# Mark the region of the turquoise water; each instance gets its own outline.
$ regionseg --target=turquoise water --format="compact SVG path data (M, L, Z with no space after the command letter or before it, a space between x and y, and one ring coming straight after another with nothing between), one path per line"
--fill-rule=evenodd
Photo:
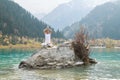
M30 56L36 51L34 50L14 50L16 49L8 50L3 49L1 50L0 51L0 80L120 80L120 49L96 49L92 50L91 57L96 59L98 62L99 63L95 65L85 66L77 67L73 68L58 70L24 70L18 69L19 62L26 59Z

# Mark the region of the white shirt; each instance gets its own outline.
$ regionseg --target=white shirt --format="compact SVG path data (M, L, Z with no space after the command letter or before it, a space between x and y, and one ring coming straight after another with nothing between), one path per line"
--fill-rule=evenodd
M50 44L51 42L51 34L45 34L45 44Z

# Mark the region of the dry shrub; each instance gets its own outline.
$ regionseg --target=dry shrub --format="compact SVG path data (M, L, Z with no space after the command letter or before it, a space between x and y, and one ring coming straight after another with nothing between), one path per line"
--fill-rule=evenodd
M89 56L90 52L88 40L88 33L84 27L81 27L79 32L76 33L74 39L73 43L72 41L72 46L74 49L75 56L75 60L81 60L85 63L83 64L87 64L91 61L89 61Z

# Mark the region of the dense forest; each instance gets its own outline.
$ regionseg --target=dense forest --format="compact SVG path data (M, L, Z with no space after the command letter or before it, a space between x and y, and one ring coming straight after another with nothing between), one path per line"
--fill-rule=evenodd
M13 36L20 36L18 37L26 36L31 38L35 38L38 37L42 38L44 37L43 30L43 29L47 27L48 25L43 22L38 20L37 18L32 15L27 11L20 6L16 3L10 0L0 0L0 33L2 33L2 35ZM53 28L52 31L53 29L53 35L52 33L53 37L59 38L57 37L61 38L62 37L63 39L63 34L62 36L60 31L55 32Z

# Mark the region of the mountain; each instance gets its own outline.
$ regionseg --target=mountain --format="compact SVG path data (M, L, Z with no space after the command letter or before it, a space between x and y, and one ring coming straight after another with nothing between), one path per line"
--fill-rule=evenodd
M47 27L48 25L41 21L40 21L32 15L27 11L21 7L16 3L10 0L0 0L0 33L1 31L3 35L7 35L10 36L8 35L19 36L35 37L44 37L43 30L45 27L46 29L46 25ZM53 37L57 37L58 36L55 36L59 34L53 30ZM60 34L61 36L61 33Z
M34 16L40 20L47 14L44 13L37 13L33 14Z
M61 30L66 26L70 25L75 22L78 21L79 21L91 11L95 6L103 3L109 0L103 0L105 1L101 0L72 0L72 1L68 3L62 4L57 7L51 12L47 15L40 20L42 20L53 27L55 30L59 29Z
M120 26L119 28L120 24L120 1L115 1L117 2L109 2L102 5L96 7L85 17L80 21L75 23L68 27L67 26L67 30L65 29L63 30L66 37L70 37L72 36L73 38L73 34L79 30L81 25L87 26L86 27L89 31L90 35L95 37L96 38L103 38L107 37L115 39L120 39L120 30L119 32ZM74 28L76 29L73 29Z

